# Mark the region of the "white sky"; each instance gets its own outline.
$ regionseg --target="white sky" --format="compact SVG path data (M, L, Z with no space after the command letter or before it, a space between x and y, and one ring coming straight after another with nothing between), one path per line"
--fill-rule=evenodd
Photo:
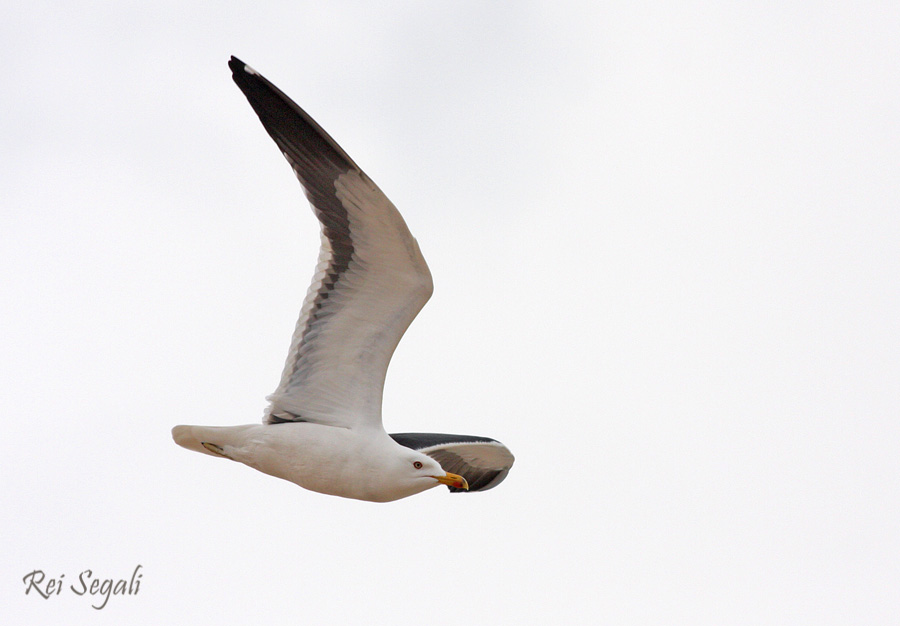
M3 411L0 605L16 624L617 624L896 624L900 618L900 461L900 6L896 3L758 3L526 2L74 2L7 4L0 20L3 86L0 90L0 407ZM232 53L254 66L309 111L399 206L433 270L436 292L401 344L389 373L384 412L387 429L469 433L497 437L518 456L507 482L491 492L456 496L440 488L387 506L332 498L176 447L168 432L177 423L236 424L257 421L278 378L317 253L317 225L296 180L231 78L225 62ZM112 598L101 612L68 589L46 600L24 593L23 576L35 568L72 584L89 567L98 578L128 578L137 563L144 567L139 595Z

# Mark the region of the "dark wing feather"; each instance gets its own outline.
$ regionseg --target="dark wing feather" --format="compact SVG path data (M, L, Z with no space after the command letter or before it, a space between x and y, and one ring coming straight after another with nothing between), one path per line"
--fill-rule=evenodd
M390 435L397 443L427 455L437 461L445 471L463 476L469 484L469 491L483 491L494 487L504 480L514 462L514 455L501 443L493 439L478 436L431 433L401 433ZM465 490L449 487L451 492L460 492Z

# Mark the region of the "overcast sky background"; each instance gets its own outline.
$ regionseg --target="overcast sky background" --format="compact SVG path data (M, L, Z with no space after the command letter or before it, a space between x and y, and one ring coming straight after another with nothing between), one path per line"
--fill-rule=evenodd
M0 375L2 486L0 604L15 624L540 624L896 624L900 618L900 176L900 6L895 2L762 3L524 2L43 2L6 3L0 21L3 85L0 89ZM451 495L443 488L387 505L337 499L176 447L168 431L179 422L224 425L257 422L277 381L317 255L318 226L288 166L229 76L231 53L253 66L304 107L395 202L416 237L433 272L436 293L400 344L388 375L384 413L387 430L470 433L498 437L518 458L505 484L485 494ZM100 612L67 588L87 568L98 578L128 578L139 563L143 574L138 595L112 598ZM23 576L35 569L64 579L64 592L45 600L24 592Z

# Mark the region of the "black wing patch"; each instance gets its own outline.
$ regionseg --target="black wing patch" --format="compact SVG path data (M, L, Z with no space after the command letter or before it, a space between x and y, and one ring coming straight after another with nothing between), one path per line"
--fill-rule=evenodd
M440 463L444 471L458 474L464 477L469 484L469 491L483 491L494 487L504 480L513 464L514 458L510 451L500 442L486 437L432 433L402 433L389 435L399 444L425 454ZM465 490L447 486L451 492L460 492Z

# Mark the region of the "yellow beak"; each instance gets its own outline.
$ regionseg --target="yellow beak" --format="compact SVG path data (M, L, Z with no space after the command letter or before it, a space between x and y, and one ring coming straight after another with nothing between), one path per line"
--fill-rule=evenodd
M446 473L446 476L436 476L434 477L438 482L455 488L468 490L469 486L465 478L459 475L450 473Z

